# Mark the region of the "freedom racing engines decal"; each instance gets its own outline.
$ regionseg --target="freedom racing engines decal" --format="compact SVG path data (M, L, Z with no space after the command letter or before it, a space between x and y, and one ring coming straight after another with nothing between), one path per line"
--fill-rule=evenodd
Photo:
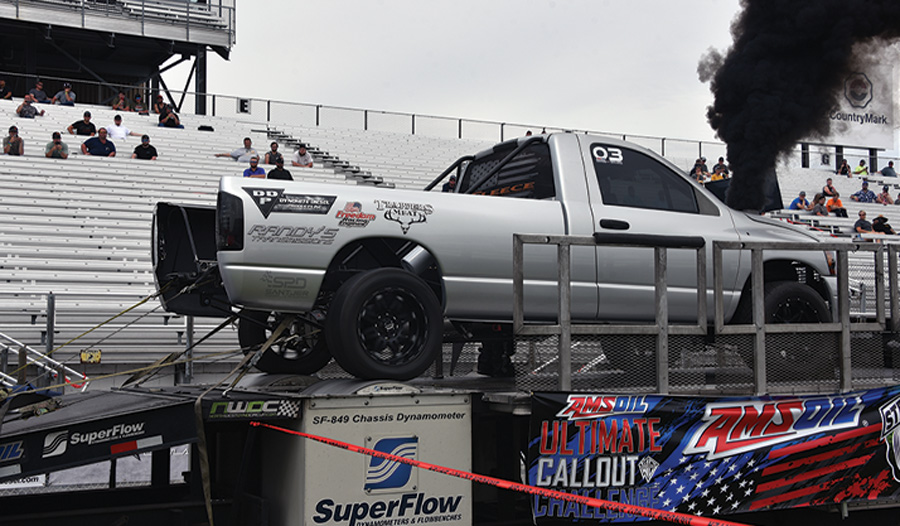
M900 431L900 386L833 396L733 398L729 399L595 394L536 393L533 400L528 455L528 484L591 497L698 515L719 515L768 509L821 505L900 496L897 465ZM631 516L534 495L531 509L539 524L571 524L572 519L598 519L609 522L633 522Z

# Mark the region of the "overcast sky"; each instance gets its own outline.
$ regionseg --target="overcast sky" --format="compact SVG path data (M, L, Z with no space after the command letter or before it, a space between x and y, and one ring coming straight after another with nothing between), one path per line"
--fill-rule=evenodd
M740 8L737 0L456 0L452 2L412 0L331 0L323 1L269 0L258 2L240 0L237 7L237 40L229 62L211 53L208 71L210 92L300 102L632 134L710 140L715 137L704 116L712 98L707 85L700 82L696 70L699 59L711 47L724 50L731 44L730 25Z

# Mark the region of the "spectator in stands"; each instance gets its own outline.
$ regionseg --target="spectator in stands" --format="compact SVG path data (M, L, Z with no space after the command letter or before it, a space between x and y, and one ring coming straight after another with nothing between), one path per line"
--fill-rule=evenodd
M221 153L214 154L217 157L229 157L238 162L247 162L254 156L258 158L258 153L252 146L252 141L248 136L243 139L244 148L239 148L231 152Z
M278 159L283 159L282 154L278 152L278 142L272 142L270 146L270 151L265 154L264 163L274 165Z
M43 116L46 112L43 110L38 110L33 104L34 99L30 94L26 94L22 103L17 107L16 112L19 117L26 118L33 118L36 116Z
M893 204L893 199L890 195L889 191L890 187L888 185L884 185L881 193L876 196L876 202L885 205L889 205Z
M707 178L710 174L708 167L706 163L706 157L699 157L695 162L694 169L693 167L692 172L698 167L700 167L702 172Z
M290 171L283 169L284 161L283 156L279 155L276 160L276 167L268 172L267 178L270 179L289 180L293 180Z
M822 190L822 194L827 198L833 197L836 192L837 192L833 184L832 178L828 178L825 185Z
M861 190L851 195L850 199L857 202L866 203L872 203L876 202L877 197L868 187L868 182L863 180Z
M824 195L818 192L814 197L811 210L812 215L821 216L828 216L829 211L826 207L826 200Z
M157 100L153 105L153 112L159 114L163 114L163 108L169 105L166 103L162 94L157 96Z
M51 100L51 103L54 104L59 103L60 105L71 106L75 106L76 95L72 88L71 83L63 83L63 89L58 92Z
M35 87L29 90L28 94L32 96L34 102L43 103L50 103L50 99L48 98L46 94L43 90L43 83L39 79L36 83Z
M791 210L812 210L812 207L806 197L805 191L800 191L798 197L793 200L790 204L788 208Z
M702 168L699 164L695 164L695 165L692 169L690 176L698 182L701 183L705 182L707 174L703 174Z
M50 158L67 159L69 155L69 150L67 144L62 141L60 132L53 132L52 137L52 141L46 144L45 149L45 157Z
M868 171L866 165L865 160L860 160L859 165L854 169L853 174L859 176L864 176L868 175Z
M112 109L119 111L131 111L131 103L126 97L124 93L120 91L111 106Z
M145 105L144 104L142 96L139 94L134 96L134 103L132 107L132 111L137 112L142 115L148 115L149 113Z
M730 173L725 161L724 157L719 157L718 162L713 168L713 173L715 173L721 167L725 176L728 176Z
M852 177L851 169L846 159L842 159L841 164L836 172L836 174L848 177Z
M839 192L835 190L833 196L827 201L826 205L826 209L831 213L838 217L848 217L846 209L843 206L842 202L839 197Z
M863 209L858 212L859 219L855 222L854 227L854 232L858 234L869 234L873 233L872 224L866 220L866 213Z
M134 151L131 157L133 159L152 160L156 160L158 156L157 150L151 145L149 136L145 134L141 138L141 144L135 147Z
M6 81L4 79L0 79L0 100L12 100L12 92L10 88L6 85Z
M169 105L164 105L161 109L159 116L159 127L180 128L185 128L181 124L179 118Z
M893 229L889 224L887 219L882 214L872 220L872 228L874 232L880 233L888 235L896 235L896 233Z
M98 132L98 136L86 140L81 146L81 152L85 155L108 157L115 157L116 153L116 149L114 143L107 139L107 130L101 127Z
M123 125L122 124L122 119L121 115L115 115L114 120L114 125L106 127L110 139L118 140L120 139L124 140L129 136L140 136L140 134L131 130Z
M266 178L266 173L264 169L258 166L259 159L258 155L251 156L250 162L250 167L244 170L243 177L248 178Z
M300 144L297 151L294 154L292 160L292 166L312 168L313 166L313 161L312 156L308 153L306 148L304 144Z
M718 181L723 180L728 178L728 173L724 164L717 164L715 170L711 175L709 180L713 181Z
M527 130L525 136L532 136L532 132L531 130Z
M68 127L67 130L69 134L73 134L89 136L94 136L97 132L96 126L91 121L92 116L90 111L85 111L83 115L83 119L75 122Z
M898 177L893 167L893 161L889 161L888 166L882 169L881 171L877 172L883 176L888 177Z
M2 144L3 150L3 154L8 155L19 156L24 155L24 142L20 136L19 138L17 127L13 125L9 129L9 135L3 139Z
M442 186L442 192L446 193L450 193L455 192L456 187L457 183L457 175L451 175L447 183Z

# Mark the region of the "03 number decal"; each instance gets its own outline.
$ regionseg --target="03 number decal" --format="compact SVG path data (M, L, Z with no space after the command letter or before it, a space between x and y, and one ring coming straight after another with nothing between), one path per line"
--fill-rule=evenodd
M621 164L624 160L622 150L618 148L599 146L594 146L592 150L594 157L597 162L612 163Z

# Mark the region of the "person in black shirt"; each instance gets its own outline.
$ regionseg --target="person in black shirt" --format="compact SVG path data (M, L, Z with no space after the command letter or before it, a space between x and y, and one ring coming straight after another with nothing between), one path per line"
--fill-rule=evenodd
M91 112L85 110L83 120L75 122L67 128L68 133L73 134L90 136L94 136L97 132L95 125L91 121Z
M146 134L141 137L141 144L135 148L131 158L133 159L156 160L158 155L157 151L154 146L150 145L150 137Z
M284 161L283 156L279 156L276 160L276 167L268 172L267 177L269 179L293 180L290 171L283 169Z
M7 87L5 79L0 79L0 99L5 100L10 100L12 97L12 92L8 86Z

